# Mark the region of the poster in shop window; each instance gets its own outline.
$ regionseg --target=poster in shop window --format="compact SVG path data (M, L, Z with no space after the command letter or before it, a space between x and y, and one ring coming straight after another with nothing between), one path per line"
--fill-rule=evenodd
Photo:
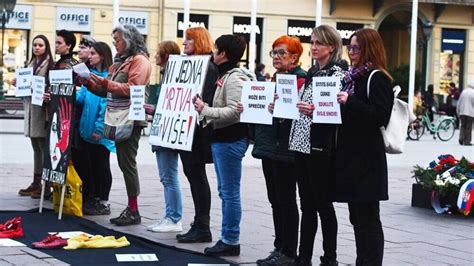
M72 137L74 132L75 116L75 85L71 84L51 84L50 88L49 119L49 124L47 140L47 148L45 154L43 165L42 179L44 180L62 185L65 184L68 162L71 158L71 153Z
M150 143L154 145L181 150L191 151L192 147L194 133L197 123L197 112L195 111L192 99L197 93L201 94L207 72L210 55L188 56L171 55L169 59L162 78L162 84L153 119L150 132Z

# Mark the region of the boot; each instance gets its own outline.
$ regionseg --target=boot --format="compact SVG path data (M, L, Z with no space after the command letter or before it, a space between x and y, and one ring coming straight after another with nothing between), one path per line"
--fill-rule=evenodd
M191 243L208 242L212 242L212 234L211 234L209 225L210 217L208 216L201 216L199 217L195 218L194 222L191 224L191 228L187 233L183 234L178 234L176 237L178 242L181 243Z
M41 184L36 183L32 183L25 189L20 189L18 193L21 196L30 196L34 193L42 192L41 191Z

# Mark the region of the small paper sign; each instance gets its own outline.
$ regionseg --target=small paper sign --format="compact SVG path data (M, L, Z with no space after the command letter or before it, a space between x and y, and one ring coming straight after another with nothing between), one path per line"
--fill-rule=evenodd
M156 254L116 254L117 263L118 262L133 262L152 261L158 261Z
M128 119L131 120L145 120L145 111L144 107L145 99L145 86L130 86L130 90L131 104Z
M64 239L68 239L81 235L87 235L88 237L92 237L92 235L88 233L80 231L65 231L63 232L49 232L47 233L51 235L56 234L60 237Z
M79 63L81 64L74 65L73 68L74 72L77 73L78 76L83 78L90 79L90 73L89 68L83 63Z
M50 84L58 84L62 83L67 84L73 84L72 74L72 70L70 69L66 69L64 70L50 70L49 73Z
M26 246L26 245L20 242L7 238L3 239L0 239L0 247L21 247Z
M249 82L244 82L243 85L241 102L243 106L244 110L240 115L240 122L246 123L263 124L272 125L272 114L268 110L268 104L272 102L273 100L275 88L275 82L259 82L251 81Z
M298 110L296 106L298 99L297 80L295 75L281 74L276 74L276 92L279 98L275 102L274 110L273 115L274 117L292 119L299 119L299 114Z
M42 76L33 76L32 83L32 90L33 88L32 98L31 100L33 105L43 106L43 99L45 84L45 78Z
M313 91L313 102L315 109L313 113L312 123L341 124L341 119L340 106L337 100L337 94L340 90L340 79L337 77L313 77L312 83Z
M31 88L32 84L33 69L31 68L24 68L20 69L16 69L16 87L15 96L18 97L31 96L32 94Z

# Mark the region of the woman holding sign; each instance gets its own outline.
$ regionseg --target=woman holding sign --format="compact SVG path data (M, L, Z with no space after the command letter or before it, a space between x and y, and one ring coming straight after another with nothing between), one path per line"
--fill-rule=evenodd
M350 221L353 226L355 237L357 253L356 265L382 265L384 248L384 236L380 216L379 201L388 199L387 163L385 151L385 146L380 127L387 125L390 118L393 103L392 78L386 69L386 56L383 42L378 32L372 29L360 29L350 36L350 45L347 46L352 67L344 78L346 82L343 90L337 95L338 101L341 105L342 117L342 125L338 131L338 142L336 154L336 178L337 186L335 195L338 202L348 202ZM367 89L369 77L374 70L379 70L371 76L370 93Z
M302 211L300 241L298 260L298 265L310 265L313 254L313 245L318 226L318 213L321 221L324 255L320 257L321 265L337 265L336 255L337 221L331 195L333 190L335 145L336 133L336 125L330 124L318 124L312 123L313 112L315 108L313 102L313 78L324 77L335 77L336 80L341 81L344 75L346 66L341 66L342 42L340 35L332 26L322 25L313 29L311 37L311 48L312 58L316 60L315 66L310 69L303 89L300 93L300 101L297 105L300 115L298 120L294 120L291 128L289 149L296 152L295 157L296 174L301 202Z
M24 106L25 110L24 121L24 135L30 138L34 153L34 168L33 181L27 189L22 189L19 191L19 195L24 196L30 196L33 194L40 195L41 191L41 181L44 155L47 148L46 135L47 137L47 122L46 107L34 105L32 103L32 97L24 97ZM33 40L32 54L34 55L28 63L28 67L33 68L33 75L47 77L48 71L54 68L54 63L49 42L46 36L42 35L36 35ZM44 81L48 82L46 77Z
M213 61L218 66L220 77L216 83L217 87L212 102L206 102L200 97L194 98L194 106L204 127L211 127L215 130L211 140L212 153L217 179L219 196L222 200L222 221L221 238L213 247L209 247L204 250L205 255L218 256L238 256L240 252L239 238L240 234L240 224L242 213L240 194L240 183L242 172L242 160L249 145L248 130L248 125L240 122L240 115L237 109L237 105L241 98L243 83L246 81L255 80L254 74L239 68L237 65L245 50L246 45L245 41L241 36L233 35L222 35L216 40Z
M257 124L254 128L255 141L252 155L256 158L262 159L262 167L267 189L267 194L272 210L275 234L274 249L267 258L257 260L257 265L294 263L297 253L299 220L299 216L296 198L296 179L294 163L294 152L288 150L289 135L292 121L291 119L277 118L273 118L273 125L261 125ZM275 83L278 74L287 74L296 76L293 90L299 90L304 84L306 73L299 65L299 60L303 50L300 40L296 37L291 37L284 35L275 40L272 45L272 49L269 54L272 59L274 68L277 70L272 79Z
M149 60L149 54L143 37L135 27L130 25L122 25L113 29L113 43L117 51L117 54L113 64L109 69L109 79L101 77L95 74L91 74L92 79L88 81L87 88L95 94L103 97L107 96L108 102L118 105L130 105L131 86L140 85L146 85L149 83L151 74L151 64ZM132 225L141 223L141 218L138 209L138 196L140 192L139 178L136 163L137 152L142 129L147 126L147 120L136 120L133 124L133 130L130 137L122 141L115 141L118 163L120 168L124 176L128 199L128 205L118 217L110 219L110 222L119 226Z

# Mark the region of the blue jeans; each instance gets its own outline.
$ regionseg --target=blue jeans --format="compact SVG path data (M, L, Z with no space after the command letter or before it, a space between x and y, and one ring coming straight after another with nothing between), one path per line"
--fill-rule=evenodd
M240 191L240 185L242 170L242 159L245 155L247 149L249 145L249 141L247 138L243 138L234 142L224 143L211 143L212 154L217 178L219 196L222 201L222 224L221 239L225 244L232 245L239 244L240 224L242 213Z
M163 184L164 190L164 194L166 209L166 216L176 223L181 220L182 216L182 200L180 186L178 176L178 152L174 150L159 147L155 152L158 168L161 183Z

